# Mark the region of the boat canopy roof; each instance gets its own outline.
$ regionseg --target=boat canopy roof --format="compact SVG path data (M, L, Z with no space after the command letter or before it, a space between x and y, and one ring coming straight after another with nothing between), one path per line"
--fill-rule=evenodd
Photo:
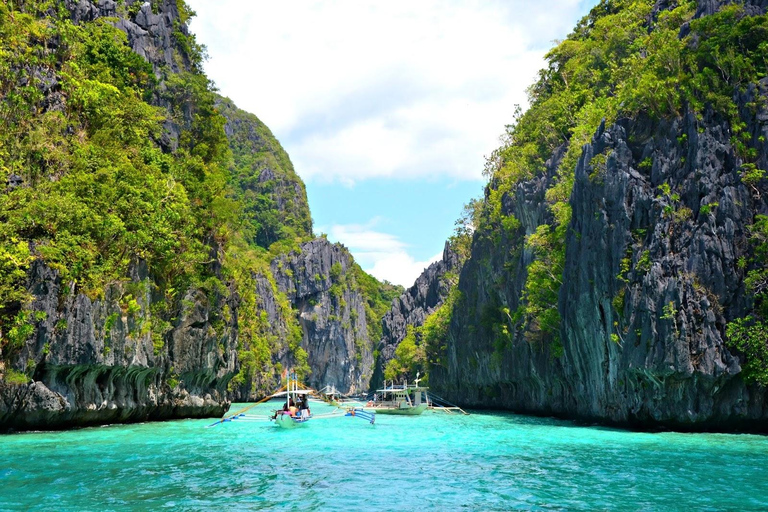
M310 394L315 393L315 391L311 389L298 389L300 390L286 391L282 391L271 395L271 398L280 397L285 396L289 394L293 395L296 394L302 395L303 394Z
M399 387L392 387L380 389L376 390L377 393L391 393L402 392L423 391L428 391L428 387L415 386L411 386L405 387L401 386Z

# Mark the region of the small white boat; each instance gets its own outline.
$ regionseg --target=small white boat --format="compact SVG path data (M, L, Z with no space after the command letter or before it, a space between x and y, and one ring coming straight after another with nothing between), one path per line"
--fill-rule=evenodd
M428 388L417 385L421 379L417 378L414 385L405 384L400 386L390 385L376 391L374 400L367 402L364 410L382 414L403 415L421 415L429 406Z

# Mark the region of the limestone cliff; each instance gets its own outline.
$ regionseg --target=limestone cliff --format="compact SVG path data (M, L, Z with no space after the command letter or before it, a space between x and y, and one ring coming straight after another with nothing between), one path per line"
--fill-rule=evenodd
M299 251L273 261L271 268L280 291L286 294L296 311L303 333L301 345L308 354L308 362L311 372L307 379L307 384L319 389L331 384L344 393L354 393L366 390L372 373L373 359L373 346L368 334L365 299L360 290L354 262L348 251L339 245L331 244L323 238L318 238L302 245Z
M392 302L391 306L382 319L382 336L377 345L378 356L375 362L374 371L369 387L374 390L383 384L384 377L384 370L388 364L394 357L397 346L406 336L408 326L419 327L423 325L427 317L446 300L453 284L453 275L457 275L461 268L461 263L458 256L446 242L444 249L442 259L433 263L421 273L413 285Z
M89 23L101 18L117 18L115 26L126 34L128 44L135 53L150 63L158 83L152 92L152 103L167 109L172 113L163 123L163 132L159 141L169 152L178 149L178 141L183 129L191 123L195 108L194 102L183 97L167 79L171 76L200 70L194 54L198 49L187 25L190 13L186 5L175 0L154 0L150 1L134 0L99 0L95 2L88 0L64 0L64 4L75 24Z
M88 0L66 0L62 3L70 13L74 23L85 23L108 17L117 18L116 26L126 34L128 43L135 53L147 60L158 74L164 71L175 73L189 70L192 66L190 56L184 51L179 51L179 36L189 36L189 30L179 10L179 4L174 0L147 1L133 0L118 1L112 0L99 0L95 2Z
M233 317L227 321L221 318L222 307L227 304L235 311L234 297L211 290L189 290L175 309L165 313L167 297L158 295L141 265L135 268L130 282L111 286L103 299L93 300L83 294L68 294L56 272L37 261L32 267L29 284L34 300L31 306L35 319L35 332L17 356L16 367L24 368L33 381L29 384L0 384L0 425L5 429L56 428L103 423L154 420L181 417L205 417L223 414L227 406L226 396L227 384L235 369L236 359L237 322Z
M67 427L106 423L222 415L231 400L247 400L262 396L277 386L281 367L302 367L314 385L333 384L343 392L366 388L373 361L368 328L372 321L369 277L361 271L346 250L320 239L298 245L313 236L305 189L280 144L256 117L238 110L229 100L216 97L200 67L201 51L184 24L190 13L182 1L66 1L66 11L52 10L42 1L0 6L0 26L19 37L6 55L12 64L0 71L1 86L23 89L32 108L15 109L0 100L0 115L10 128L0 136L3 186L0 207L0 430ZM79 61L78 80L63 76L64 55ZM42 45L36 31L50 30L53 43ZM38 64L30 68L26 51L35 54ZM103 16L112 18L107 25L94 22ZM39 141L47 145L41 158Z
M459 287L462 296L453 315L444 364L432 369L431 383L438 393L467 406L505 408L523 412L564 416L639 428L671 428L689 430L768 430L768 397L765 386L744 379L744 355L726 342L726 324L749 313L753 301L745 286L746 265L754 256L749 236L756 215L768 212L763 181L747 181L743 173L748 164L764 170L768 164L768 81L763 79L734 92L737 122L708 105L696 113L688 106L679 114L657 118L641 113L606 126L604 121L588 144L581 149L568 202L572 213L565 232L564 262L556 305L560 320L557 334L548 335L516 313L535 290L525 289L532 263L540 257L526 241L543 225L554 223L546 192L555 184L567 144L553 152L542 173L517 183L501 197L501 214L520 222L508 230L476 233L471 257L462 270ZM694 17L716 13L724 3L701 2ZM749 1L744 15L764 12L765 6ZM485 200L492 196L499 183L491 181ZM655 14L669 7L657 2Z
M236 107L230 99L218 97L216 103L217 110L227 119L224 129L233 155L231 174L236 197L242 205L243 229L249 242L267 249L273 243L283 239L312 236L312 222L304 184L295 172L289 156L268 128L254 115L243 111Z
M12 152L3 152L3 167L17 167L2 198L4 230L21 255L17 267L3 269L18 276L12 281L3 280L5 297L0 307L0 357L0 428L53 428L100 423L221 414L227 407L227 385L237 367L238 316L223 312L237 310L237 294L223 286L212 286L212 281L174 290L146 249L118 256L123 249L104 243L98 256L99 262L123 260L112 268L118 277L102 287L82 288L87 280L74 273L83 268L82 260L46 258L46 249L62 244L55 237L72 228L67 208L78 212L71 219L84 222L96 208L88 202L102 191L96 183L79 192L68 179L100 172L104 184L110 179L109 152L119 181L106 190L120 189L115 201L130 201L131 193L126 190L133 171L139 167L139 176L149 176L151 171L138 161L122 160L122 149L142 146L148 160L153 143L142 137L139 118L117 117L104 124L99 117L108 111L128 113L127 105L161 125L148 131L154 141L168 152L176 151L183 136L187 145L207 135L195 124L213 118L213 112L191 95L183 102L173 102L174 76L186 73L201 78L194 43L185 25L183 2L168 2L65 1L61 10L34 1L4 6L3 26L28 46L28 56L5 52L9 71L2 72L2 86L35 91L23 97L30 104L26 110L10 111L8 101L2 103L3 123L16 143ZM142 193L145 199L122 208L113 202L100 209L118 229L110 237L144 237L137 232L143 225L161 224L163 211L151 206L150 180ZM44 229L30 229L13 221L19 199L27 203L49 199L52 205L25 217L47 225ZM56 149L58 157L37 159L25 126L40 126L37 136ZM210 262L198 272L213 277L220 269L220 243L200 231L195 237L209 238ZM69 254L86 254L98 236L87 228L71 238ZM91 160L92 169L83 168L74 155L87 144L104 149L107 155ZM122 49L121 42L95 21L106 16L126 36L125 42L139 58ZM46 44L16 20L20 18L46 32ZM101 68L101 74L68 67L71 60ZM144 89L144 99L168 113L164 120L135 94ZM166 204L173 192L175 178L167 176ZM213 166L210 155L199 155L200 161ZM89 101L78 98L79 90L92 95ZM25 280L19 277L29 259ZM142 220L132 227L131 214ZM214 134L211 144L225 139ZM3 238L3 249L7 251L9 238ZM65 194L84 201L76 204ZM8 18L6 9L18 9ZM125 99L112 102L121 93Z

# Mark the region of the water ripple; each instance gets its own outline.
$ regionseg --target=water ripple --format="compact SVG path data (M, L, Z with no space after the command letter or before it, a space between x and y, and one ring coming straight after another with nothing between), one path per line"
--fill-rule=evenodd
M646 434L575 425L569 422L499 413L479 413L464 417L426 413L419 417L378 417L375 427L352 417L312 422L304 428L284 431L267 422L229 423L205 430L206 419L86 429L71 432L22 434L0 437L0 510L201 510L213 508L255 510L298 508L305 510L564 510L768 510L768 482L763 473L768 464L768 437L741 435Z

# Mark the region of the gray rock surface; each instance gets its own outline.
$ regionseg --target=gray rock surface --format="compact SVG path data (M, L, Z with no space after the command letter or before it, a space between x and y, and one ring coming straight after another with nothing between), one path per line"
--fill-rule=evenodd
M31 377L29 384L3 385L0 391L0 429L61 428L90 424L195 416L221 415L228 406L227 383L237 371L237 295L231 292L225 297L195 289L188 290L181 301L154 296L154 285L141 264L137 264L129 281L108 287L101 298L94 299L59 281L57 273L38 261L30 268L28 288L35 298L31 309L36 318L34 333L21 350L12 367L22 369ZM168 74L192 70L190 56L181 48L174 32L188 37L187 27L181 22L175 0L155 2L155 12L150 2L102 0L66 0L62 3L75 23L87 23L101 17L116 17L115 26L125 32L131 48L153 65L161 93ZM52 69L33 69L33 77L44 98L42 106L45 110L64 110L66 101L61 92L60 79ZM180 129L179 124L168 121L164 146L173 151ZM229 322L222 321L222 308L226 303L235 313ZM159 106L170 107L160 93L153 101ZM139 308L136 312L128 306L129 296L135 299ZM9 181L8 186L24 186L24 182Z
M440 396L462 405L480 407L505 408L523 412L546 414L557 414L562 407L562 365L560 359L554 358L550 346L529 341L522 332L515 331L513 339L502 351L497 349L497 333L490 329L485 318L505 307L512 311L517 310L527 275L527 267L533 260L533 254L523 244L524 237L533 233L539 225L552 220L544 195L566 150L561 147L546 163L546 172L529 181L519 183L511 192L502 197L502 210L505 215L513 214L520 222L521 228L515 233L502 232L498 238L476 233L473 240L471 254L461 270L458 286L461 296L454 308L446 345L445 364L433 366L430 371L430 387Z
M346 249L323 238L318 238L302 245L299 253L292 253L273 262L271 268L279 290L287 295L298 315L303 332L302 346L309 356L309 365L312 371L306 383L318 389L331 384L344 393L354 393L367 390L372 373L373 361L373 347L368 335L364 300L352 271L353 259Z
M423 271L410 288L392 302L392 306L382 319L382 336L377 345L378 355L370 385L371 390L375 390L382 385L384 370L388 362L393 359L396 348L406 335L408 325L418 327L424 324L427 317L445 301L453 284L449 278L449 274L458 274L461 268L459 256L452 250L447 242L444 248L442 259L433 263Z
M7 367L0 361L0 375L11 369L25 373L29 381L21 384L0 383L0 431L11 429L51 429L105 423L222 415L231 401L259 398L276 387L277 377L268 363L241 382L231 382L244 366L237 354L249 341L240 338L241 298L233 288L192 288L164 296L141 261L135 264L126 279L106 287L97 299L78 291L75 283L62 283L56 271L36 260L28 273L28 289L35 299L30 307L35 329ZM260 336L265 336L272 350L273 362L288 368L296 363L288 343L293 315L297 314L312 371L309 383L319 387L329 383L348 393L367 388L373 365L371 342L368 338L364 302L352 270L354 262L346 250L319 238L302 246L302 252L281 257L272 264L276 285L266 269L252 270L257 314L266 321ZM191 60L179 47L176 37L189 35L174 0L148 3L104 1L64 0L75 23L86 23L100 17L117 16L116 26L127 34L130 47L153 65L161 91L153 101L160 106L175 108L163 94L164 82L169 73L190 71ZM274 186L277 211L295 215L297 235L311 235L311 218L308 211L305 189L278 142L256 118L240 112L236 122L225 126L226 134L242 133L254 152L263 150L279 160L283 177L277 179L276 168L263 168L256 181ZM45 109L53 110L65 108L57 76L49 70L41 70L35 80L46 98ZM221 278L222 249L211 239L210 273ZM161 145L173 151L180 127L170 121ZM22 179L12 175L4 187L26 186ZM193 114L194 106L184 105L182 123Z
M163 122L164 131L158 143L168 151L176 151L180 135L184 126L191 124L194 116L194 109L192 105L175 105L172 92L168 90L165 79L171 74L194 71L195 65L192 57L179 39L192 37L186 24L181 22L179 10L175 0L161 0L157 3L139 0L126 0L118 3L114 0L65 0L64 4L71 14L72 21L76 23L90 22L98 18L105 17L116 18L115 26L126 34L128 44L134 51L152 65L158 84L151 103L174 112L176 108L180 110Z
M24 369L31 378L28 384L4 385L0 391L0 429L57 428L95 424L189 417L221 416L228 406L226 388L236 369L237 327L236 318L221 323L221 309L226 302L235 310L234 295L224 297L191 289L177 305L165 308L167 297L153 295L151 282L138 264L131 283L110 286L102 298L94 300L83 294L64 291L55 271L36 260L31 269L29 289L34 297L31 307L35 320L35 332L27 341L13 366ZM165 321L168 328L152 328L156 321Z
M732 0L699 0L697 3L695 17L699 17L713 14L721 9L725 5L734 3L738 3L743 5L747 14L751 15L762 14L768 9L768 1L764 0L748 0L736 2Z
M725 322L745 315L748 306L743 284L744 272L736 263L748 250L746 227L757 213L768 211L763 196L755 194L738 178L742 161L731 145L729 122L711 113L698 120L693 114L666 121L624 120L608 128L601 126L591 144L586 145L575 171L576 180L570 201L573 213L566 241L566 261L559 301L562 353L518 330L510 344L499 353L494 334L483 329L482 312L503 305L515 310L531 256L505 239L498 246L476 238L471 257L462 272L459 286L465 302L455 313L449 338L448 367L434 370L430 380L437 392L464 405L507 408L518 411L571 417L641 428L672 428L686 430L768 430L768 399L765 388L743 382L739 357L724 344ZM548 177L521 184L507 203L527 234L548 218L542 196ZM768 126L765 105L755 112L744 112L759 155L758 167L766 165ZM737 100L744 106L758 94L765 94L767 82L751 88ZM607 154L604 172L596 172L590 163L595 154ZM621 261L630 258L630 270L622 274ZM669 184L670 195L658 187Z
M71 13L72 20L76 23L89 22L101 17L117 17L116 27L125 32L128 38L128 43L134 51L151 63L159 77L161 69L176 73L189 70L190 62L187 56L177 50L173 34L176 24L181 34L188 37L189 33L187 26L180 22L178 9L175 0L163 0L157 4L157 14L153 13L152 3L139 0L127 0L119 4L114 0L99 0L95 2L88 0L65 0L64 5ZM130 12L136 9L138 3L138 9L134 15Z

